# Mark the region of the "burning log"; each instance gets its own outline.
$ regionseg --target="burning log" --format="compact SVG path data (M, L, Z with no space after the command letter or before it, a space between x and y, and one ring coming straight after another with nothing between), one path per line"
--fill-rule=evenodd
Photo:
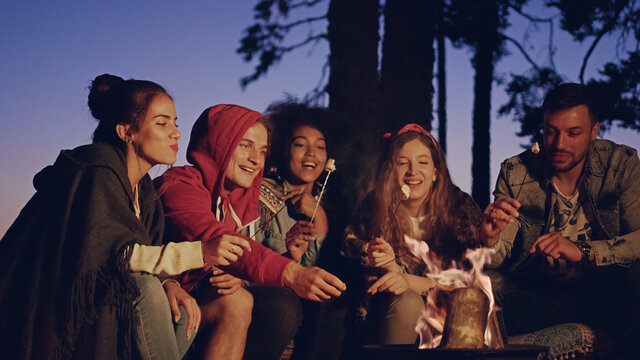
M445 319L440 347L445 348L470 348L475 349L485 347L484 341L488 315L489 311L489 299L482 290L475 288L459 288L452 291Z
M420 349L440 347L447 348L461 348L476 349L486 347L493 349L501 348L505 345L499 333L494 311L494 302L490 278L481 271L484 265L490 262L493 249L483 248L466 251L465 256L471 265L471 269L465 270L453 261L448 269L444 270L437 256L429 252L429 247L425 242L412 239L405 235L405 240L412 254L424 261L428 269L428 276L436 282L436 287L429 292L425 309L416 326L416 330L420 336ZM444 305L438 300L440 292L452 292Z

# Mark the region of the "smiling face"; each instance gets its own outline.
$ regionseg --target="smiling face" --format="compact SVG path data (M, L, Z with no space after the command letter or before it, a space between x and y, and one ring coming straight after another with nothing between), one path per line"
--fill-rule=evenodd
M549 114L545 116L544 131L544 137L545 153L552 169L557 173L569 172L574 169L581 171L590 142L596 138L599 130L599 123L592 124L587 106L583 105L579 105L574 107Z
M327 159L326 142L323 134L318 130L312 127L304 125L297 128L293 133L293 140L289 148L288 179L293 185L301 185L311 183L319 177L323 170Z
M171 164L175 163L178 149L178 140L182 136L176 125L177 117L175 107L173 102L170 97L165 94L159 94L152 99L147 109L145 116L139 129L135 132L131 131L130 140L131 147L136 154L141 165L150 168L158 164Z
M224 190L229 192L239 187L245 188L249 188L258 174L263 169L268 148L268 132L264 125L260 123L256 123L250 127L242 137L231 158L225 175Z
M430 150L423 142L418 139L413 139L404 144L398 153L395 166L395 171L397 180L399 187L406 184L411 189L409 197L406 201L423 203L429 194L433 184L436 179L436 172Z

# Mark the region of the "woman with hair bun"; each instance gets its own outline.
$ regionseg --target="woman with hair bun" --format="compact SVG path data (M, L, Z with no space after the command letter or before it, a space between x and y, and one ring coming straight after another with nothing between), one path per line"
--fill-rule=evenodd
M200 311L195 301L176 282L160 280L187 270L201 267L210 257L205 246L199 243L163 244L164 214L148 172L154 165L175 163L180 135L173 100L161 86L150 81L128 80L103 73L92 82L88 101L92 114L98 121L92 144L61 151L54 164L46 167L34 177L35 193L0 242L0 353L10 359L127 359L132 357L134 341L142 358L181 359L189 346L200 322Z

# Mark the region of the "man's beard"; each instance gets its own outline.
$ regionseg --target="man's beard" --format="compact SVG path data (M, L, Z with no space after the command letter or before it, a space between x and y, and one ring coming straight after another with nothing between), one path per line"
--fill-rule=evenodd
M575 168L579 164L586 158L586 154L577 159L574 153L562 151L563 152L558 151L549 153L548 159L550 162L551 167L555 172L560 173L568 172ZM553 159L553 155L557 153L569 155L570 162L564 165L558 165L554 164Z

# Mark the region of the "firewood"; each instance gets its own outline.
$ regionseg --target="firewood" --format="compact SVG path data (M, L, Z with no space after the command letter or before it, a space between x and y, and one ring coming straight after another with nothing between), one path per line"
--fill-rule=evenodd
M489 309L489 300L483 291L477 288L460 288L452 291L452 295L449 300L443 331L443 335L440 347L445 348L463 348L476 349L485 347L484 342L484 337Z

